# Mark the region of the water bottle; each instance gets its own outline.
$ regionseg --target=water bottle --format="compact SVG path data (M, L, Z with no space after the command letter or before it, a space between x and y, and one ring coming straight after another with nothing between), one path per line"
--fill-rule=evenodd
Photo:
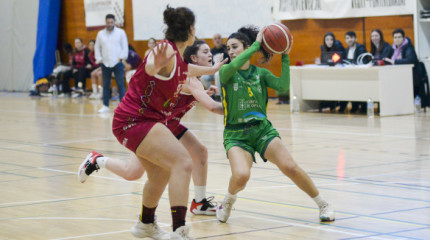
M420 113L421 111L421 99L418 94L414 100L415 111L416 113Z
M374 103L372 99L370 97L367 101L367 114L368 118L373 118L374 116Z
M52 89L53 87L53 97L56 98L58 97L58 89L56 85L57 84L53 84Z
M299 101L298 101L296 96L293 96L293 102L292 100L293 106L293 111L291 112L295 113L299 113L300 110Z

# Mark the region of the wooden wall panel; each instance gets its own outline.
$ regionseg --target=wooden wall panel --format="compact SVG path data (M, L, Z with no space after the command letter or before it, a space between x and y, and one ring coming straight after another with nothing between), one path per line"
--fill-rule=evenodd
M293 20L283 21L284 24L289 27L294 37L294 44L293 49L290 55L291 61L291 65L295 65L297 61L304 61L305 64L313 64L316 57L320 57L320 46L323 42L323 37L325 33L329 31L333 32L338 40L345 46L344 35L346 31L353 30L357 33L358 42L365 43L368 51L370 50L370 33L372 29L379 28L384 32L384 36L388 43L392 44L392 38L391 34L394 29L399 27L404 29L408 37L414 40L413 25L413 19L411 15L405 16L395 16L341 19L313 19ZM59 49L66 42L73 44L76 37L81 37L86 45L89 40L96 38L98 30L87 30L85 26L84 0L62 0L59 35ZM126 33L130 44L132 44L137 51L142 57L147 48L147 41L133 41L133 21L132 0L125 0L125 22L124 29ZM280 76L281 66L280 56L275 56L268 64L261 64L257 61L261 56L254 56L251 60L253 64L265 67L272 71L276 75ZM208 43L210 47L214 46L211 39L204 39ZM274 91L269 91L270 96L276 96ZM63 62L68 60L63 57ZM223 36L225 41L227 36ZM150 24L149 21L144 24Z

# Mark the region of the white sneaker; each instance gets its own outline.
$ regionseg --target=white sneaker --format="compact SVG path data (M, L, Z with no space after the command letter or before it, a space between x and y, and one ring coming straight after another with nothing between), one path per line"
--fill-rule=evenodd
M170 239L175 240L194 240L194 238L192 238L188 235L189 233L189 227L185 226L182 226L178 228L174 232L170 234Z
M106 113L110 112L110 111L109 107L105 106L104 106L98 110L98 113Z
M145 224L140 221L138 221L131 229L131 231L132 235L138 238L149 238L159 240L170 239L170 234L166 231L160 228L155 220L154 223Z
M326 222L335 221L335 211L333 207L330 203L327 203L327 204L320 208L320 215L319 215L321 223L322 222Z
M92 99L98 99L98 94L94 92L90 94L89 98Z
M98 171L100 168L96 161L98 157L102 157L104 156L95 151L93 151L89 153L80 166L78 170L78 180L82 183L84 183L87 179L94 171Z
M216 212L216 218L221 222L225 223L228 219L230 215L234 202L235 204L236 198L236 197L233 198L229 197L225 197L224 201L217 207Z

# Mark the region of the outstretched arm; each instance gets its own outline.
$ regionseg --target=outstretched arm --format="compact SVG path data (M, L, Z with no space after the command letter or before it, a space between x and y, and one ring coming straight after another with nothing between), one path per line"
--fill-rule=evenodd
M212 67L201 66L193 64L189 64L188 67L188 72L187 76L190 77L195 77L205 75L214 75L228 60L227 58L220 62L216 62Z
M204 89L203 85L197 78L193 77L194 78L187 78L187 80L183 88L184 91L192 94L196 100L200 102L205 108L212 112L217 114L224 115L222 104L213 100Z
M152 54L148 57L147 62L145 68L146 73L151 76L153 76L158 73L164 68L170 68L165 70L170 73L172 71L174 63L174 57L176 53L170 45L165 41L163 41L163 42L159 44L151 50Z

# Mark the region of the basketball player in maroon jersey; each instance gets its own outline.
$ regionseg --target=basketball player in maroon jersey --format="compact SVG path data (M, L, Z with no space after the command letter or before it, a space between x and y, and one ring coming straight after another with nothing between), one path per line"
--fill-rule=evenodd
M185 48L194 42L195 34L195 18L193 12L186 7L172 8L168 6L164 12L164 21L167 26L165 33L166 40L156 46L147 57L137 70L136 74L132 77L128 90L115 112L113 122L113 132L119 142L135 153L148 175L148 179L143 190L142 212L139 221L131 230L132 234L137 237L149 237L159 239L191 239L188 235L189 229L185 224L185 219L187 208L189 185L192 168L192 161L188 152L172 133L167 126L172 117L174 108L178 104L180 92L187 77L199 76L207 74L214 74L226 61L220 62L211 67L204 67L186 63L181 59ZM155 221L154 214L160 198L167 184L169 184L169 199L171 207L174 232L169 236L164 230L160 229Z
M195 78L190 78L184 85L179 97L178 103L174 108L172 112L172 117L167 126L188 151L193 161L193 168L192 175L194 186L194 191L195 197L192 201L190 208L190 212L197 215L215 215L216 207L211 201L213 197L206 198L206 189L208 165L207 160L208 158L207 149L199 139L190 131L180 123L181 118L196 104L197 100L205 107L212 112L222 115L224 114L221 103L214 101L210 96L214 94L218 89L212 85L206 92L201 82ZM129 161L107 157L102 155L96 151L92 151L85 159L79 168L78 173L78 178L81 183L85 182L89 176L95 171L101 168L105 168L127 180L133 181L141 178L144 173L144 169L135 154L131 152ZM203 66L212 66L212 55L209 45L202 40L198 40L191 46L187 47L184 53L184 57L187 62ZM216 62L222 61L223 55L214 56Z

